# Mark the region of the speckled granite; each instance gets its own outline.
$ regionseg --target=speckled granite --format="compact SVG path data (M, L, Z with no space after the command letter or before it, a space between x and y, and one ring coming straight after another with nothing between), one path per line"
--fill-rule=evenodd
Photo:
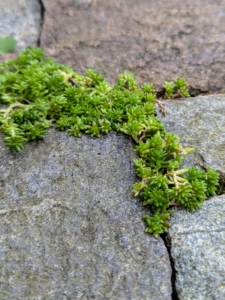
M158 107L158 112L157 114L161 121L165 123L166 130L172 132L180 137L180 141L183 146L188 148L193 147L196 151L190 154L185 157L184 164L189 166L192 165L197 165L204 168L208 166L219 171L224 175L225 173L225 134L224 130L225 126L225 94L217 95L200 96L193 98L170 100L165 100L161 102L166 108L167 112L165 116L160 113L160 107Z
M218 197L214 197L204 203L201 209L194 212L188 212L184 210L175 210L171 218L171 227L169 230L169 235L171 238L171 253L175 263L176 275L176 289L180 300L222 300L225 296L225 196L223 195Z
M0 214L0 299L83 299L108 299L112 300L125 299L151 299L160 300L171 299L171 270L167 250L162 240L154 238L144 233L144 224L141 218L145 212L139 200L132 197L131 191L135 178L132 161L135 156L132 143L129 138L112 133L95 140L84 135L81 139L68 136L67 132L58 132L51 128L44 141L29 143L21 153L11 154L0 141L0 191L1 195Z

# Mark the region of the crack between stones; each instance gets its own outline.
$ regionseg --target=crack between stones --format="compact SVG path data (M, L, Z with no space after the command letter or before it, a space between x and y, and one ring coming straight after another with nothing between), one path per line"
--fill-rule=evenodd
M37 46L40 47L41 47L41 36L44 22L45 14L45 8L42 0L38 0L40 4L41 8L41 25L39 37L37 41Z
M171 278L172 292L171 299L174 300L180 300L177 292L175 282L176 284L176 270L174 265L174 261L171 255L171 239L169 235L165 233L160 235L167 249L169 257L171 267L172 271Z

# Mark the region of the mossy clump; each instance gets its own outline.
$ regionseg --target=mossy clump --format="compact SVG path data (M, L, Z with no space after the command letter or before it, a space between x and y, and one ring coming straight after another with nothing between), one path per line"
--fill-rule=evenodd
M170 207L174 205L180 205L190 210L200 208L204 200L211 195L215 195L218 182L218 173L209 168L204 172L195 167L180 169L183 157L194 149L183 149L179 143L179 138L173 134L166 132L164 124L156 118L156 95L153 85L145 84L139 88L132 73L125 72L119 76L115 86L110 86L104 79L102 75L93 70L87 70L86 75L82 76L69 67L61 65L45 57L43 51L38 48L29 48L18 55L17 60L9 60L0 64L0 103L3 107L0 111L0 130L5 133L4 141L10 150L23 150L25 142L36 139L43 139L47 129L55 123L57 130L67 130L69 134L79 138L84 132L92 137L98 137L102 134L106 134L111 130L131 136L136 143L135 150L140 156L134 162L136 173L141 180L134 184L133 191L135 196L139 195L143 200L143 205L148 205L151 210L151 216L144 216L147 226L146 232L151 233L156 237L165 232L170 225L168 219L171 213ZM169 98L178 93L182 96L188 96L187 84L183 79L179 78L171 83L165 83L165 96Z

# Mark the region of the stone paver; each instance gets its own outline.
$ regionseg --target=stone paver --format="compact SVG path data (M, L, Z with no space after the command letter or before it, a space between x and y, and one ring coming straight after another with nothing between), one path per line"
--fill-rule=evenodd
M171 299L171 269L167 250L162 240L143 233L145 226L141 217L146 213L139 200L132 197L132 184L136 181L132 161L135 157L131 139L111 133L96 140L86 136L79 138L70 137L66 132L57 132L51 128L44 141L29 143L22 153L11 154L1 140L0 145L0 192L1 196L0 211L0 299L53 299L96 299L100 300L137 299L151 299L160 300Z
M87 68L93 68L103 73L110 82L115 82L117 75L127 69L135 73L139 82L152 82L161 87L165 80L173 80L179 76L186 78L190 85L197 90L206 91L220 91L225 89L225 54L224 50L225 38L225 0L216 1L206 0L179 1L175 0L168 1L130 0L94 0L90 1L58 0L49 1L43 0L45 8L45 17L41 40L41 46L46 50L47 54L61 62L70 65L78 71L84 73Z
M160 107L158 107L158 116L165 125L167 131L172 132L180 137L180 141L183 147L194 148L195 152L186 156L184 162L185 165L196 165L205 168L208 166L215 169L225 176L225 154L224 150L225 140L225 135L224 131L225 125L225 94L217 95L201 96L193 98L170 100L165 100L161 102L166 108L167 112L164 116L160 111Z
M172 246L171 253L175 263L176 272L176 290L180 300L221 300L225 298L225 282L224 278L225 270L225 196L223 195L218 197L214 197L204 203L201 209L194 212L188 212L184 210L175 210L171 218L171 227L169 231Z

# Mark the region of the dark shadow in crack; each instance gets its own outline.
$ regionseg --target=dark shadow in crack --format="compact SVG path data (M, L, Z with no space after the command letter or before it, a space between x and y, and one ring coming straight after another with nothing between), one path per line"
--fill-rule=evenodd
M167 233L164 233L160 235L162 239L163 240L168 252L169 257L172 271L171 277L172 291L171 299L174 300L180 300L177 293L176 288L175 281L176 283L176 271L173 258L172 259L171 252L171 239Z
M41 47L41 36L44 22L45 12L45 8L42 0L39 0L39 1L41 8L41 19L40 30L39 37L37 42L37 46L40 47Z

